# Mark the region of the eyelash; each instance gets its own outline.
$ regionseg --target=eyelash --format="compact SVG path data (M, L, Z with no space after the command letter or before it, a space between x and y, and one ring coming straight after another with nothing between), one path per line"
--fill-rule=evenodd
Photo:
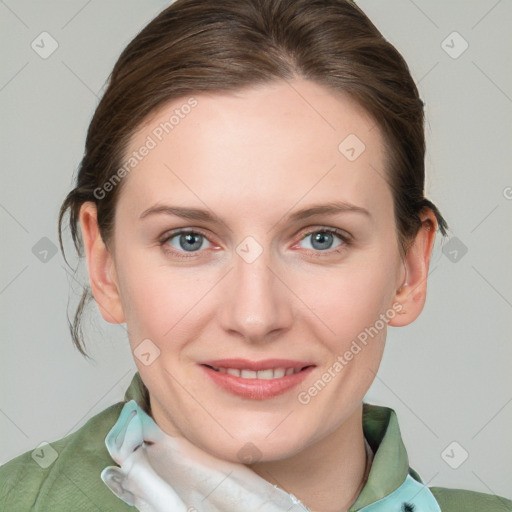
M351 237L344 231L335 228L321 227L307 232L302 235L298 243L302 241L312 234L321 233L329 233L338 236L343 243L335 249L326 251L310 250L313 257L320 258L343 253L352 242ZM189 233L200 235L209 240L207 236L200 230L196 229L181 229L169 233L165 233L159 241L159 244L165 253L181 259L187 259L195 257L198 252L190 252L190 256L184 256L182 251L177 251L173 249L169 249L167 242L178 235Z

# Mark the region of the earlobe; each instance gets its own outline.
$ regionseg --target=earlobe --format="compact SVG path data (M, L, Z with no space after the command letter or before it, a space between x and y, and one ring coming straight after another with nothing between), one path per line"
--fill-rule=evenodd
M394 326L404 326L413 322L420 314L424 306L426 298L427 281L430 259L435 239L435 235L437 226L437 220L433 212L429 208L425 208L420 214L420 218L422 222L421 226L417 233L413 242L408 249L403 261L405 269L405 276L402 283L397 290L395 295L394 302L400 304L401 308L399 314L389 321L389 325Z
M101 315L107 322L116 324L125 323L125 318L121 302L114 262L112 255L104 243L97 224L97 212L96 205L92 202L86 202L80 207L79 220L86 256L91 290L100 310Z

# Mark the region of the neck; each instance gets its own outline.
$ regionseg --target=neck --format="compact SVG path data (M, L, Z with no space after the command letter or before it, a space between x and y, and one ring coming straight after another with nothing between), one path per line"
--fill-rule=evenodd
M362 423L362 405L361 403L348 419L336 430L298 454L284 460L260 462L250 466L258 475L297 497L305 505L314 512L346 512L356 500L364 485L369 469Z

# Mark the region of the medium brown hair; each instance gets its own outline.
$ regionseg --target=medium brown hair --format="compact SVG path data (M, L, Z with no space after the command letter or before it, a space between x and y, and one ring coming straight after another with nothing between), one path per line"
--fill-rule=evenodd
M78 171L75 188L69 192L60 209L58 223L60 247L66 261L62 240L62 220L69 208L69 226L76 251L81 258L83 245L78 227L80 208L85 201L95 202L100 233L107 247L112 239L116 206L123 180L99 200L94 190L103 189L121 167L131 137L148 117L170 100L201 92L228 91L279 80L305 79L349 96L366 110L380 129L386 145L386 178L392 191L397 235L403 255L421 227L420 212L429 207L436 216L440 230L445 236L447 224L434 204L424 197L425 168L424 106L406 63L400 54L382 35L357 5L347 0L177 0L150 22L126 47L113 68L107 87L90 123L85 144L85 152ZM68 321L73 339L78 349L85 355L81 322L82 310L92 296L85 287L72 324Z

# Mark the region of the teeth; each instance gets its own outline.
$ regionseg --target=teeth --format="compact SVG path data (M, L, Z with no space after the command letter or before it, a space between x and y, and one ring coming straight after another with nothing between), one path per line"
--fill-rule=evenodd
M274 378L280 378L285 376L286 369L284 368L277 368L275 369L274 370Z
M246 369L224 368L220 367L220 368L213 367L213 369L222 373L227 373L227 374L246 379L262 379L267 380L281 378L285 376L291 375L300 371L301 370L294 370L294 368L282 368L270 369L255 371Z

